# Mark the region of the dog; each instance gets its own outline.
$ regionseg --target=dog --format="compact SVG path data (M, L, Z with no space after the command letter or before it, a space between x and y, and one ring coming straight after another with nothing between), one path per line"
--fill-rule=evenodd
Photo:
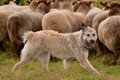
M100 74L90 63L88 59L88 55L89 49L93 48L95 43L97 39L97 34L95 30L96 29L93 29L84 25L84 23L82 23L82 29L79 31L78 31L71 33L59 33L56 31L50 30L46 30L34 32L31 31L25 32L23 36L23 40L25 45L21 52L21 58L20 62L16 63L12 70L14 71L20 67L34 60L35 59L39 59L42 63L42 70L45 71L49 71L48 69L48 65L50 57L51 54L53 56L59 58L63 60L63 66L65 70L67 70L69 66L69 64L72 58L78 59L76 60L86 69L96 74Z

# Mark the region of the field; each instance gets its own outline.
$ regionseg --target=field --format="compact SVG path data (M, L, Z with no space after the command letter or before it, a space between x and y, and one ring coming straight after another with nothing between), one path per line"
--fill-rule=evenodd
M0 50L0 80L120 80L120 58L116 66L112 66L111 63L113 59L110 57L111 58L101 57L97 57L97 55L92 55L90 54L89 58L90 62L102 75L95 75L95 74L90 72L86 70L82 67L80 66L76 60L73 60L70 65L70 67L68 71L64 71L63 69L62 60L55 59L55 60L50 61L49 65L49 69L51 72L52 73L42 72L42 67L41 62L37 60L33 61L33 62L21 67L20 69L14 72L11 71L13 66L20 60L15 58L15 53L13 49L13 45L9 42L6 42L4 43L7 50L6 52L1 52ZM94 4L96 6L102 8L101 4L100 6L99 3L101 1L103 1L104 2L109 0L98 0L98 2ZM20 6L21 5L29 5L25 2L28 0L21 0ZM2 5L4 0L0 1L0 5ZM115 1L115 0L111 0L111 1ZM118 0L116 0L116 1L120 1Z
M80 66L76 60L73 60L70 65L70 67L68 71L64 71L63 68L62 61L57 59L53 59L56 61L50 61L49 65L49 69L51 72L52 73L43 72L42 69L41 62L36 60L34 61L33 62L21 67L21 68L14 72L11 71L12 67L19 61L19 59L15 59L12 54L14 53L13 51L13 53L9 51L6 53L2 53L1 51L0 60L0 80L120 80L120 60L118 60L118 64L115 66L109 65L111 64L111 60L110 59L106 60L105 58L98 58L94 56L89 56L89 59L92 65L102 74L104 75L95 75L95 74L88 71Z

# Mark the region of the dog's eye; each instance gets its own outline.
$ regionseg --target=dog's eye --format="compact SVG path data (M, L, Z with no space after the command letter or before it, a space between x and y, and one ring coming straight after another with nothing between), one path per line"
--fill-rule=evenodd
M87 34L88 37L91 35Z
M92 35L95 36L95 34Z

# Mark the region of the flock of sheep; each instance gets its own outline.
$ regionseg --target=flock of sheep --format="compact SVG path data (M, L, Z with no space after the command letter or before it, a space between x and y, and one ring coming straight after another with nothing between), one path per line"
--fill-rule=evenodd
M18 58L19 56L20 58L20 52L24 46L22 38L24 32L29 31L49 30L55 30L62 33L74 32L80 30L81 28L82 23L95 29L98 33L98 41L97 39L95 50L99 53L103 54L103 53L107 52L107 50L111 51L114 55L114 60L113 62L114 66L117 62L118 58L118 53L120 46L120 32L119 34L120 28L120 2L114 1L108 1L104 3L103 2L99 3L105 7L102 9L98 8L93 6L93 3L95 3L95 1L85 0L76 0L75 2L71 2L71 0L31 0L30 5L28 6L20 6L16 5L13 1L10 1L8 5L6 5L0 6L0 49L3 51L5 51L5 49L2 44L2 41L5 40L10 39L10 40L14 45L15 50Z

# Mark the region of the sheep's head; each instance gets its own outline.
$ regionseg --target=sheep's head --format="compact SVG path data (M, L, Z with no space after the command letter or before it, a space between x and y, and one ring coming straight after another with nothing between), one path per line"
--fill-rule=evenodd
M105 2L104 3L102 2L99 3L103 6L104 6L104 10L108 10L109 8L109 6L107 6L108 4L112 2L113 1L109 1Z
M77 11L82 11L80 10L88 11L92 8L93 8L92 2L93 3L95 3L95 1L78 1L76 2L80 4Z
M109 13L108 14L108 18L109 16L120 15L120 2L114 1L112 2L111 2L108 4L107 5L110 9Z
M114 1L112 2L108 2L110 3L105 6L108 6L110 8L114 8L115 7L120 8L120 2Z
M60 0L51 0L51 6L54 8L59 9L60 5Z
M95 1L83 1L79 0L81 1L77 0L77 2L81 5L86 5L90 7L92 7L91 4L97 2Z
M73 10L75 13L80 5L78 1L74 1L73 3L72 1L73 8Z

